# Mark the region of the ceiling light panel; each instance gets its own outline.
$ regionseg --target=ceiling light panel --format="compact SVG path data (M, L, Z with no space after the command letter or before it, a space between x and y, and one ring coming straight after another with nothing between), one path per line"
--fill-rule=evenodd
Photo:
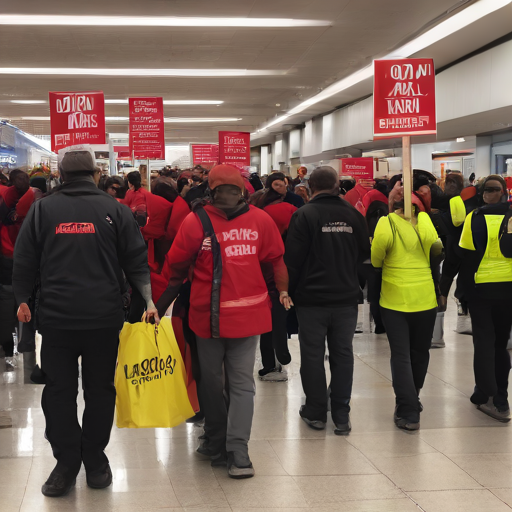
M164 100L163 103L165 105L219 105L225 102L218 100ZM128 99L105 99L105 104L128 104Z
M232 118L228 117L222 118L190 118L171 117L167 118L163 118L165 123L202 123L217 122L215 123L240 121L243 118ZM10 117L10 119L16 119L36 121L49 121L51 117L47 116L24 116L20 117ZM105 118L106 122L124 122L129 121L129 117L119 116L107 116Z
M0 74L13 75L85 75L100 76L161 77L210 77L255 76L278 75L285 75L287 71L277 70L258 70L236 69L145 69L79 68L0 68Z
M48 103L44 100L10 100L11 103L16 104L28 104L26 105L35 104L44 104Z
M109 16L41 15L21 15L17 14L7 15L3 14L0 18L0 25L49 26L91 26L98 27L102 26L113 27L205 27L209 28L226 27L246 27L279 28L322 26L331 26L331 22L323 20L313 20L282 18L248 18L226 17L164 17Z
M220 122L230 122L239 121L243 118L231 118L227 117L223 118L180 118L174 117L176 118L164 118L164 123L197 123Z

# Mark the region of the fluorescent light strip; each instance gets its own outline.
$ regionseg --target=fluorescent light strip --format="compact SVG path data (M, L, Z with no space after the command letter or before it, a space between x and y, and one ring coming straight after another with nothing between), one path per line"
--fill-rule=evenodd
M44 100L10 100L11 103L16 104L45 104L48 103Z
M228 122L239 121L243 118L231 118L225 117L227 118L164 118L164 123L197 123L218 122Z
M163 103L165 105L219 105L224 103L223 101L213 100L164 100ZM128 104L128 99L105 99L105 104Z
M331 26L331 22L323 20L316 20L281 18L254 18L232 17L185 17L163 16L154 17L134 16L50 15L23 15L15 14L9 15L1 14L0 19L0 25L22 25L27 26L31 25L42 26L92 26L97 27L101 26L114 27L122 26L127 27L205 27L209 28L226 27L241 27L284 28L318 26Z
M173 118L164 118L164 123L197 123L220 122L228 122L239 121L243 118L231 118L227 117L223 118L181 118L177 117ZM20 119L20 120L43 121L50 121L50 116L23 116L21 117L12 117L9 119L15 120ZM113 117L105 117L106 122L125 122L129 121L129 117L119 116L115 116Z
M480 0L431 29L424 34L382 58L384 59L403 58L411 56L469 25L481 18L512 3L512 0ZM256 132L258 133L264 131L293 115L301 113L307 108L333 96L373 76L373 64L331 85L318 94L303 102L280 117L275 119Z
M108 76L128 76L132 77L151 76L174 76L197 77L249 76L278 75L285 75L286 71L266 69L125 69L89 68L0 68L0 75L53 75Z
M218 77L247 76L281 75L285 75L287 71L277 70L258 70L236 69L126 69L90 68L10 68L0 68L0 74L13 75L69 75L92 76L120 76L139 77L143 76L148 77Z

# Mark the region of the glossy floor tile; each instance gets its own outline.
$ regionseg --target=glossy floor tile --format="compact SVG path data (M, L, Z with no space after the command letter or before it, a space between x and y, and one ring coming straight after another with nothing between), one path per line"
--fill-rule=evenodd
M393 422L394 399L389 362L389 349L386 336L370 334L368 306L360 306L360 319L364 332L354 336L355 368L351 418L353 432L347 437L336 436L330 418L325 431L314 431L301 421L298 411L304 400L300 378L300 356L296 336L289 342L293 360L287 369L290 381L283 383L258 382L250 452L256 472L254 479L239 481L229 479L224 468L211 468L209 460L195 453L201 429L185 424L173 429L113 429L108 451L115 483L107 490L95 491L87 487L83 470L79 475L75 489L65 498L49 499L41 495L40 488L55 464L49 444L44 438L44 419L40 405L42 386L23 383L23 369L0 374L0 410L11 417L12 427L0 429L0 512L83 512L172 512L185 511L250 512L263 511L298 512L302 511L377 512L500 512L512 509L512 425L499 423L481 413L468 401L473 387L471 336L455 334L456 314L454 304L450 303L445 323L445 349L432 349L429 371L421 397L424 408L419 432L408 433L396 429ZM79 415L83 409L83 400L80 396Z

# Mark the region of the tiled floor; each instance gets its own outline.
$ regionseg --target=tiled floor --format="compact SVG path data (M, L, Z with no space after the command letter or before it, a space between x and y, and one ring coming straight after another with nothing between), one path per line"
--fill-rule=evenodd
M113 487L99 492L86 487L83 471L79 476L76 489L62 499L47 499L40 494L40 487L55 464L50 449L43 435L44 421L40 407L41 386L23 384L22 371L0 374L0 410L9 410L14 428L0 430L0 512L89 511L98 512L201 511L206 510L248 512L277 510L288 512L304 510L354 512L411 512L421 510L432 512L499 512L512 510L512 426L496 422L475 409L468 400L473 386L471 337L455 334L456 312L451 303L445 326L446 348L432 350L430 367L422 397L424 406L419 433L407 433L396 429L392 420L394 397L390 382L389 351L385 335L357 334L353 343L356 356L352 414L353 432L347 437L334 436L332 422L324 432L311 431L299 418L298 411L303 399L300 381L297 339L291 342L293 361L288 370L290 377L289 383L257 383L256 408L250 452L257 473L253 479L238 481L228 479L225 469L211 469L209 461L195 454L199 430L191 425L183 425L175 429L121 430L114 428L108 451L114 475ZM365 332L369 328L365 310Z

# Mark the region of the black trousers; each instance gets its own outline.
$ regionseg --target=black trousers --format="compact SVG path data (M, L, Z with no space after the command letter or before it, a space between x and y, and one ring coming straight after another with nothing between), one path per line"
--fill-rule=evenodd
M16 315L17 310L12 286L0 284L0 343L5 353L5 357L12 357L14 348L13 333L18 323Z
M397 416L404 418L412 422L419 422L420 416L418 394L424 383L429 363L429 352L438 308L424 311L410 313L381 308L382 319L385 327L391 350L391 369L397 407L396 412Z
M300 306L296 308L299 325L299 336L301 359L301 366L300 370L303 389L306 396L305 408L303 414L307 419L325 421L327 417L327 387L324 361L325 357L326 337L329 350L329 361L331 373L330 393L332 418L335 423L347 423L349 413L353 379L354 360L352 343L357 322L358 306L354 305L331 307L310 307Z
M44 327L42 333L41 363L47 379L42 396L42 406L46 421L46 436L52 447L54 457L72 473L78 474L83 460L86 471L91 472L103 469L109 463L104 451L109 441L114 416L116 392L114 385L114 377L118 350L119 330L115 328L98 329L85 331L61 330ZM77 417L78 371L78 356L82 356L82 385L84 393L85 407L81 427Z
M262 334L260 338L260 347L263 367L266 371L272 369L276 366L275 361L276 356L280 364L289 364L288 338L287 329L287 317L288 313L284 307L280 302L279 297L271 294L272 308L272 331Z
M475 389L471 401L476 404L486 403L492 397L495 406L501 409L508 409L508 379L511 366L510 356L507 350L507 345L510 335L512 324L512 300L505 301L497 299L483 300L468 301L469 312L471 317L473 332Z

